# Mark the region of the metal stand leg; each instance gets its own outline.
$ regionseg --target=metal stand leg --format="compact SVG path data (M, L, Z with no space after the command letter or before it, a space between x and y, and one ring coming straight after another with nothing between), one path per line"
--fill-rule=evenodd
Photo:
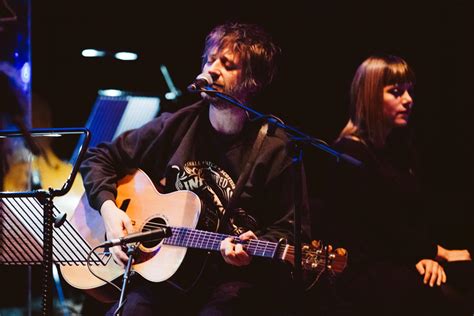
M115 315L119 316L120 315L126 301L125 297L126 293L126 286L127 286L129 282L129 278L131 275L133 270L131 268L133 260L133 256L135 252L136 248L136 246L134 245L130 246L130 244L127 248L128 261L124 272L121 293L119 301L118 306L114 314Z
M43 232L44 236L43 241L43 269L42 292L42 315L47 316L52 314L53 301L52 296L52 279L53 253L52 249L53 235L53 207L52 196L48 195L44 200Z

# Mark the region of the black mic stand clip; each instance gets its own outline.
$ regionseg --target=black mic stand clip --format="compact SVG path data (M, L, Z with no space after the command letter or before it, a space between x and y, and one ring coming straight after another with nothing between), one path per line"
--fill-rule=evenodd
M138 248L139 243L136 243L132 245L127 245L127 252L128 259L123 276L121 292L119 301L118 302L117 308L114 313L114 315L119 316L120 316L123 308L126 302L126 289L129 282L130 284L130 277L134 275L134 271L132 268L133 258L137 248Z

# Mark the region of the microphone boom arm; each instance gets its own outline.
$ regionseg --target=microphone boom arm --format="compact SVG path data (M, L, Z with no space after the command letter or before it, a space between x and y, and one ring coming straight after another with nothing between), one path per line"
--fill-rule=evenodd
M326 152L336 157L338 162L342 160L347 162L355 166L360 167L362 166L362 162L346 154L338 152L326 144L322 141L304 133L294 127L284 124L278 120L271 116L263 114L243 104L230 95L216 91L209 86L204 89L196 90L196 92L203 92L214 95L230 103L243 109L252 115L256 119L266 119L271 124L285 130L292 140L302 143L310 145Z

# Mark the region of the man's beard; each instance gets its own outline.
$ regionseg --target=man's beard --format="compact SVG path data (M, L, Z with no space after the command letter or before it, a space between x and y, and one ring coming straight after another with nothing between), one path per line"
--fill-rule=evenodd
M208 101L211 104L218 108L226 108L234 106L229 102L216 96L213 94L207 94L207 92L204 96L204 99Z
M210 103L219 108L225 108L235 106L228 101L227 101L217 96L213 93L205 93L201 96ZM228 95L236 99L241 104L244 100L243 101L241 97L240 98L238 97L244 95L242 87L238 87L237 86L233 87L229 88L231 89L224 88L224 90L222 91L217 91L225 95Z

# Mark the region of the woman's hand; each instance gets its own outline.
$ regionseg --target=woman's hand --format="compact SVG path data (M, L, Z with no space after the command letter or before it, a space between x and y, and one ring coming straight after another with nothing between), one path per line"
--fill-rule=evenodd
M446 283L447 277L444 269L437 261L429 259L422 259L416 264L416 268L420 274L424 276L423 280L424 284L429 284L430 287L433 287L436 283L436 285L441 286L442 283Z
M232 236L222 241L220 247L220 251L225 262L232 265L237 266L245 266L250 264L252 257L248 255L246 251L243 249L243 245L239 243L234 243ZM247 231L239 236L239 239L243 241L253 239L257 239L256 235L251 231Z
M437 247L437 255L436 259L439 261L445 261L449 262L458 261L471 261L472 259L470 254L468 250L464 249L460 250L449 250L439 245Z
M130 219L126 213L117 207L113 201L108 200L102 204L100 211L105 224L106 234L108 239L114 239L122 237L128 234L133 232L133 227ZM121 246L115 246L110 248L110 251L115 262L123 268L124 268L128 260L128 256L126 254L122 249Z

